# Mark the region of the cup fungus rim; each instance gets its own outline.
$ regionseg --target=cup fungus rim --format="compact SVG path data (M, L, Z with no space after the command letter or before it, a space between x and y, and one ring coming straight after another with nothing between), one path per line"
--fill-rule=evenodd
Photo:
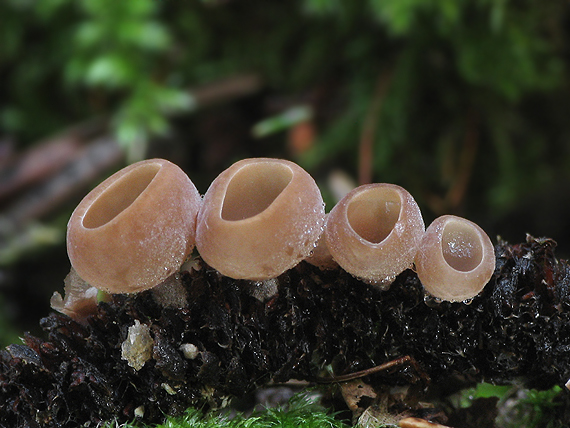
M137 201L140 201L149 190L165 165L165 160L159 159L149 159L129 165L117 173L124 172L118 177L111 181L110 179L114 177L114 174L109 177L110 182L94 195L83 208L80 218L80 225L87 230L95 231L102 229L111 224L121 221L122 217L126 216L130 210L137 206ZM99 203L106 203L103 199L107 197L108 193L113 191L119 186L124 185L124 181L129 179L141 169L149 167L157 167L152 177L146 184L143 189L139 191L135 198L128 204L106 221L94 227L89 226L85 224L86 220L94 206Z
M284 159L272 158L249 158L241 160L233 164L221 174L228 173L217 183L220 187L220 196L207 201L212 205L212 209L218 216L217 221L225 223L232 224L254 222L271 215L273 211L277 210L278 201L286 197L286 189L291 186L295 173L295 169L291 166L292 162ZM264 209L253 215L240 219L233 220L224 217L223 212L229 186L237 175L241 173L247 168L252 168L261 163L268 164L275 164L277 167L286 169L289 175L286 185L282 187L277 195Z
M406 191L402 187L391 183L369 183L371 184L362 185L354 189L348 194L346 195L343 210L347 220L346 224L359 242L380 249L396 230L396 224L401 220L405 210L405 202L403 190ZM383 239L378 242L371 241L365 238L355 230L350 219L348 214L349 208L355 197L363 194L364 193L376 191L374 190L388 190L396 194L399 199L399 208L398 215L389 232Z
M478 270L486 260L485 241L485 236L481 233L480 226L473 222L465 218L447 214L440 217L441 223L438 227L438 235L437 235L439 246L439 253L443 262L451 269L458 274L463 275L468 275ZM478 240L477 244L478 244L480 252L480 257L475 266L469 270L464 270L456 269L448 260L444 252L443 238L446 227L451 223L454 223L471 226L472 231L476 233Z

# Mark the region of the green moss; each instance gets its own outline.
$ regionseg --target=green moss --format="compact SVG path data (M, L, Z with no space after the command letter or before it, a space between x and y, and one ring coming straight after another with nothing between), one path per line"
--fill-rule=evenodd
M177 417L169 417L164 424L156 425L145 425L134 422L120 425L115 423L107 424L104 428L287 428L349 428L348 424L338 420L321 406L310 399L305 392L294 396L286 407L269 408L256 412L249 416L240 413L235 416L229 417L218 412L205 413L199 409L189 408L184 415ZM497 386L486 383L480 383L476 387L463 390L461 394L461 407L469 407L474 400L480 398L496 397L500 398L499 408L500 414L496 421L498 425L506 428L523 426L530 428L535 427L562 428L561 422L553 419L551 409L556 406L561 405L555 399L562 389L558 386L546 391L526 390L511 386ZM505 403L511 398L514 390L518 391L517 395L525 398L516 399L515 403ZM396 426L383 424L373 428L382 428ZM501 407L509 407L509 411L501 411Z
M518 385L495 385L488 383L479 383L474 387L463 390L458 396L458 400L455 405L462 408L469 408L475 399L495 397L499 399L497 406L499 415L496 420L497 426L508 428L525 427L529 428L538 427L545 427L552 428L563 427L560 417L554 410L563 404L556 399L562 393L562 387L556 386L547 390L525 389Z
M503 426L509 428L522 427L522 426L530 428L536 427L557 428L561 428L568 425L564 422L562 422L555 409L563 404L556 400L562 390L558 385L551 389L543 391L535 390L528 390L518 394L521 398L516 400L506 416L498 418L499 426Z
M317 404L305 395L295 395L286 407L268 408L253 414L247 417L242 414L230 417L214 413L205 414L197 409L188 409L184 415L179 417L169 417L165 423L156 426L156 428L282 428L347 428L346 424L337 420L322 407ZM150 426L133 423L124 425L110 424L105 428L141 428Z

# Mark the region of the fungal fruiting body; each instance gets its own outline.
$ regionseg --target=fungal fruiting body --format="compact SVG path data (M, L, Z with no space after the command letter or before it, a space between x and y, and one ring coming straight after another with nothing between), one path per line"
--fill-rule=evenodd
M422 240L415 261L418 276L426 291L438 299L449 301L462 301L470 299L478 295L492 277L495 267L495 258L493 245L485 232L476 224L466 219L450 215L445 215L438 218L428 227Z
M286 160L266 158L254 158L239 161L223 172L214 180L204 197L204 202L198 216L196 244L201 257L210 265L224 275L234 278L260 281L273 278L296 265L310 254L322 232L324 221L324 205L320 191L312 177L299 166Z
M111 293L129 293L136 292L155 286L178 270L195 245L196 218L201 202L201 198L195 186L184 172L171 162L161 159L150 159L133 164L119 171L104 181L86 196L77 207L69 220L67 232L67 250L72 265L80 277L91 285Z
M495 261L493 246L481 228L468 220L453 216L439 217L426 231L419 207L411 195L399 185L381 183L361 186L348 193L325 218L324 205L320 191L312 177L295 163L280 159L254 158L238 161L216 178L202 200L195 186L179 167L163 159L151 159L128 166L107 179L84 198L73 213L68 223L67 248L72 266L85 284L112 293L132 293L154 287L178 271L195 245L204 261L224 275L236 279L263 281L276 277L304 260L330 270L339 266L361 280L385 288L402 272L415 262L418 275L427 292L441 300L462 301L476 296L492 276ZM77 298L53 300L57 307L64 305L69 312L81 296Z
M380 183L360 186L349 193L332 209L328 216L325 231L325 235L327 246L334 260L347 272L368 282L380 285L389 285L398 274L411 267L421 238L425 230L423 219L419 208L412 196L402 187L391 184Z
M326 242L325 233L322 233L317 242L316 246L310 254L305 260L307 262L318 267L322 270L338 269L339 267L338 263L334 261ZM327 220L328 214L325 214L325 226Z
M81 323L85 322L87 317L95 313L97 309L98 301L98 290L79 277L73 267L65 279L64 296L63 298L59 292L54 292L50 300L50 306L55 310L68 316Z

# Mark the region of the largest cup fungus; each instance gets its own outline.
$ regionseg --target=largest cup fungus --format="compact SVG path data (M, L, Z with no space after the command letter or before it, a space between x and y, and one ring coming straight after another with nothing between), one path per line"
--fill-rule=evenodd
M276 277L305 259L314 248L323 228L324 218L324 205L320 191L312 177L298 165L286 160L266 158L254 158L239 161L223 172L214 180L204 197L204 202L198 216L196 241L198 251L203 259L222 274L233 278L261 281Z
M476 224L466 219L450 215L445 215L436 219L428 228L421 242L415 261L418 276L426 291L438 299L449 301L462 301L470 299L478 295L492 277L495 267L495 257L493 245L485 232Z
M196 219L201 203L201 198L195 186L179 167L164 159L152 159L139 162L122 169L104 181L86 196L77 207L69 220L67 232L67 249L72 266L80 277L91 285L111 293L131 293L154 287L178 270L194 247Z
M325 230L326 243L333 258L343 269L364 281L384 287L390 284L398 274L411 267L420 241L425 229L424 223L419 207L411 195L402 187L391 184L380 183L360 186L346 195L329 213Z

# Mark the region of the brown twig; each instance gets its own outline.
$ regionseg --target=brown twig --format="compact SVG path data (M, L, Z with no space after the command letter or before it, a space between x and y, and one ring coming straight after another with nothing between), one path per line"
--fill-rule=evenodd
M340 383L368 376L391 369L398 366L409 365L413 367L421 380L426 384L429 382L429 377L421 368L414 358L408 355L390 361L374 367L356 372L346 374L337 376L325 377L316 377L315 381L321 384Z

